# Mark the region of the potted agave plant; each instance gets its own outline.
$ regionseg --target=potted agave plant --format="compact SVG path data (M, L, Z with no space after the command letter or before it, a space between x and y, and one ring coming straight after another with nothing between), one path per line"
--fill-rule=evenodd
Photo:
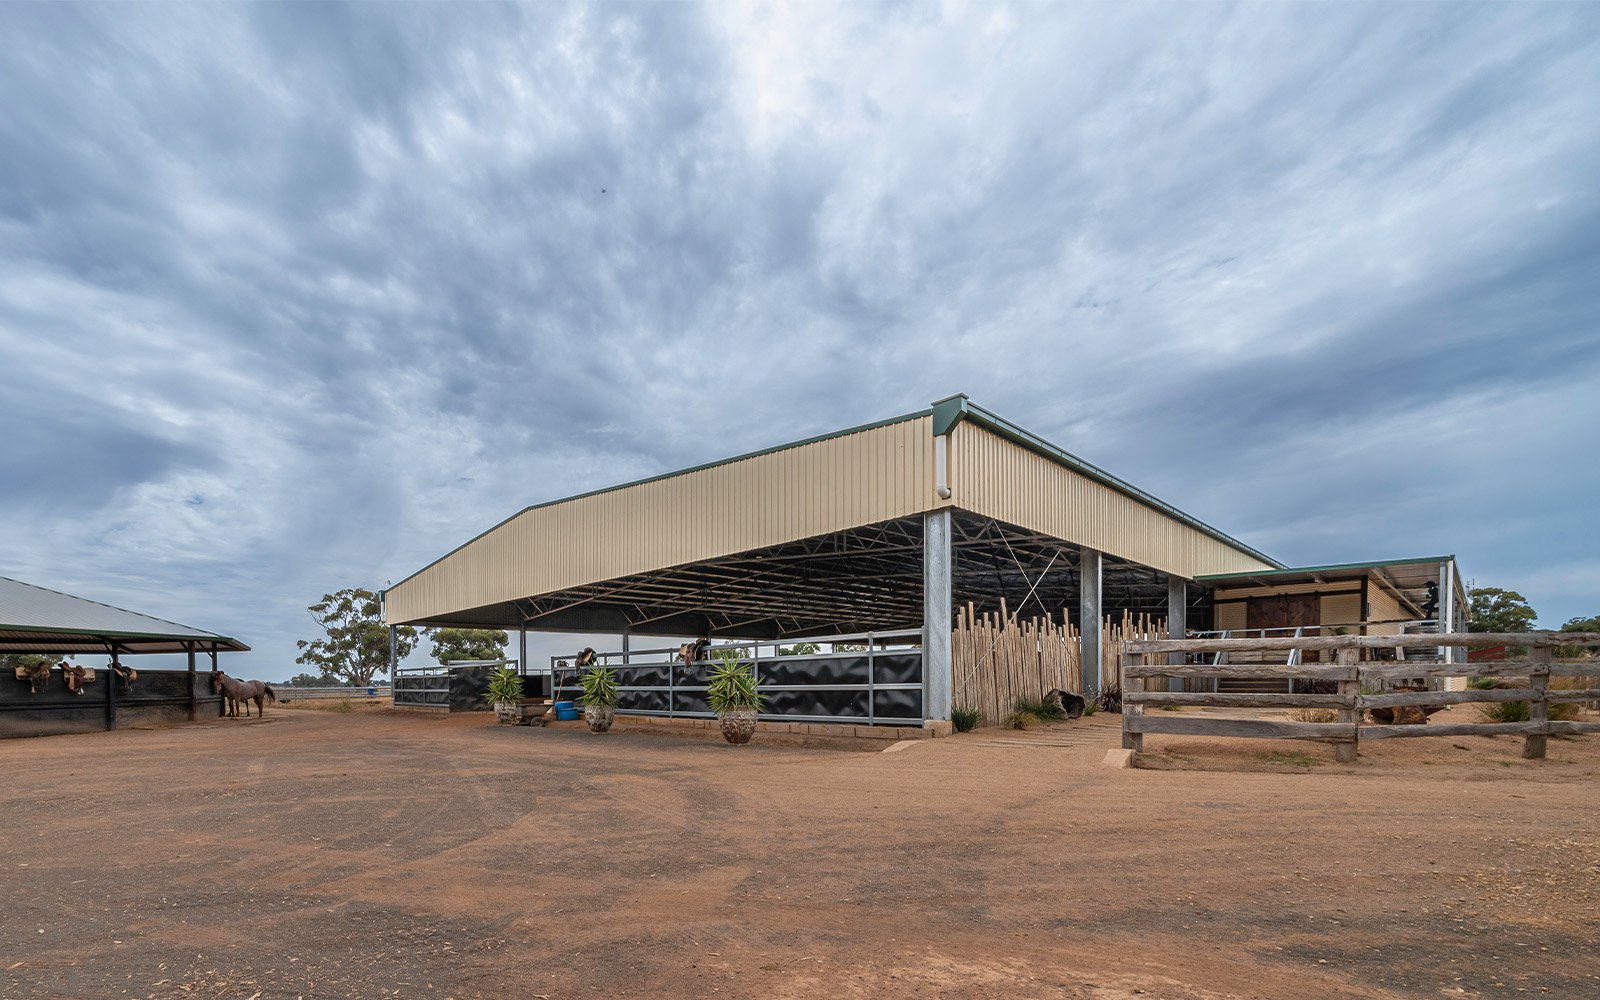
M595 666L586 670L579 680L585 719L591 733L606 733L611 727L618 698L618 688L614 671L609 668Z
M720 651L717 657L719 664L709 673L708 694L709 705L718 717L722 733L729 743L737 745L748 743L754 734L759 710L764 698L758 690L754 663L746 667L734 651Z
M502 725L515 724L518 720L518 706L523 696L522 681L518 674L507 666L491 675L486 696L493 706L498 723Z

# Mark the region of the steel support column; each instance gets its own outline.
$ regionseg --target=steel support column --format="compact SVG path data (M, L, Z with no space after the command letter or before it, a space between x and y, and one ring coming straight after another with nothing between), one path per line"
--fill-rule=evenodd
M197 708L197 679L195 649L192 643L186 643L187 657L188 688L189 704L189 722L196 722L198 715Z
M925 719L948 720L952 717L953 682L951 654L952 602L952 517L949 508L927 513L924 517L923 668L924 699L923 712Z
M1453 563L1447 559L1439 564L1439 592L1437 604L1438 630L1441 635L1449 634L1454 631L1454 594ZM1440 658L1442 662L1450 663L1455 661L1455 647L1440 646Z
M1097 697L1101 689L1101 642L1103 554L1097 550L1082 546L1080 553L1080 617L1082 679L1085 697Z

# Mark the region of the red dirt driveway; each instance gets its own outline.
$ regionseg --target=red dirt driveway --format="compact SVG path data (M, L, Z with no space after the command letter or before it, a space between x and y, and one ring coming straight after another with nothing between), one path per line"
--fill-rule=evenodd
M1154 756L1184 765L1276 769L1281 772L1115 770L1100 766L1116 721L1099 717L1024 735L987 732L913 744L893 753L754 744L744 748L670 735L498 728L484 715L444 717L278 711L261 720L0 743L0 888L0 998L593 997L607 996L1239 998L1600 995L1600 740L1552 739L1549 761L1523 762L1512 739L1386 741L1342 767L1321 747L1149 741Z

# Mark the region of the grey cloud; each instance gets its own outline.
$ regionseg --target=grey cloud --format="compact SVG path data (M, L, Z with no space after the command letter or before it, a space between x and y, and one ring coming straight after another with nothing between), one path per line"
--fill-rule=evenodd
M1467 455L1519 453L1550 461L1579 444L1595 413L1597 205L1600 20L1592 7L861 7L277 5L112 7L0 6L0 147L0 409L9 457L81 454L99 471L3 486L0 509L16 573L48 583L69 564L87 594L160 600L153 609L257 638L262 675L286 676L308 604L327 589L400 577L523 505L923 406L956 389L1289 560L1378 556L1446 546L1512 585L1525 576L1554 618L1600 607L1585 566L1600 560L1584 507L1600 476L1579 467L1564 490L1520 491L1465 467ZM76 379L67 357L102 369L101 385ZM77 503L71 523L47 514L64 491Z

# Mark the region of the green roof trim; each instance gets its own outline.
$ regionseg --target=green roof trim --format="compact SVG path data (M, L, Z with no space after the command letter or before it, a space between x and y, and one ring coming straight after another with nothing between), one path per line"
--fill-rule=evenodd
M1202 575L1194 578L1198 581L1241 579L1257 577L1320 573L1377 568L1401 565L1454 562L1457 557L1453 554L1446 555L1305 567L1287 567L1271 570Z
M970 399L964 394L957 394L932 404L933 433L936 437L947 434L967 415Z

